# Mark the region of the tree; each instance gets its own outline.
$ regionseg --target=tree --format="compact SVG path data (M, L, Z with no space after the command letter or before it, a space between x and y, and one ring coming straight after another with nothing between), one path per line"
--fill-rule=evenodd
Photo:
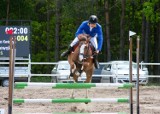
M10 0L7 0L7 6L6 19L6 25L8 25L9 14L10 4Z
M55 42L56 40L55 47L55 61L58 61L59 59L59 39L60 25L60 15L61 1L60 0L56 0L56 21L55 34L55 40L56 38Z
M108 51L106 53L107 57L107 61L110 61L111 59L110 45L110 37L109 24L109 7L108 0L105 0L105 15L106 19L105 17L106 27L105 25L106 31L105 30L106 39L107 47L106 51Z
M123 48L125 40L124 39L124 35L125 31L124 33L125 29L125 7L126 1L125 0L121 0L121 10L122 8L121 15L120 28L120 60L123 60L124 58L124 54L125 56Z

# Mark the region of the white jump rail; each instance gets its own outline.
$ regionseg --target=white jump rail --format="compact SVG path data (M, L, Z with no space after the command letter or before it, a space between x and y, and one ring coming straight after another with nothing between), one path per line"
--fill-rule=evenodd
M20 89L22 89L26 87L50 87L60 89L64 88L64 89L68 88L66 89L79 89L94 88L98 87L100 88L115 87L119 88L123 88L127 89L135 86L134 84L130 83L123 83L125 84L119 83L38 83L28 82L30 83L24 82L16 82L15 84L15 88Z
M101 113L97 112L91 113L83 113L69 112L63 112L65 113L61 112L57 113L59 112L54 112L52 113L15 113L18 114L128 114L124 112L120 112L106 113Z
M101 102L114 103L127 103L129 102L129 98L61 98L57 99L13 99L13 103L84 103L95 102L99 102L103 103Z

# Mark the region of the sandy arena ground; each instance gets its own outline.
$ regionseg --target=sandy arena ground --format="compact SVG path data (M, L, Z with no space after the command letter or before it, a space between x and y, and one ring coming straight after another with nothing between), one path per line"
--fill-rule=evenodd
M48 103L37 103L39 104L33 103L26 103L22 104L14 104L13 107L13 114L24 113L35 113L37 114L42 113L63 112L85 112L94 113L96 112L101 113L122 112L126 112L129 114L130 110L129 105L128 103L90 103L86 104L82 103L54 103L56 104ZM140 114L160 114L160 87L153 87L141 86L140 89ZM72 90L66 89L61 89L41 88L25 88L27 89L18 90L14 90L14 98L27 98L25 99L36 98L50 99L59 98L69 98ZM92 88L94 89L89 89L89 98L124 98L129 97L129 90L123 89L108 88L104 89L100 89ZM5 114L7 114L8 103L7 98L8 100L8 88L4 87L0 87L0 109L5 109ZM81 90L76 90L75 93L76 98L81 98L85 97L85 90L83 89L79 89ZM134 114L136 114L136 90L134 87L133 92L133 98Z

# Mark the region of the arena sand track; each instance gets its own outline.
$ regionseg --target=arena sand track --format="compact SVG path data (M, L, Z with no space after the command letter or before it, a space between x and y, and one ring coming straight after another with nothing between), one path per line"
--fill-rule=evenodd
M24 113L37 113L35 114L41 113L62 112L88 112L92 113L96 112L103 113L108 112L106 113L117 112L125 112L129 113L129 104L127 103L90 103L86 104L82 103L58 103L54 104L50 103L37 103L39 104L31 103L33 104L27 103L23 103L25 104L14 104L13 109L13 114ZM153 87L141 86L140 89L140 114L160 114L160 87ZM22 98L26 99L37 98L49 99L60 98L69 98L72 90L66 89L61 89L41 88L25 88L27 89L18 90L14 90L14 98ZM119 89L108 88L104 89L100 89L92 88L94 89L89 89L89 98L120 98L129 97L129 90ZM4 87L0 87L0 109L5 109L5 114L7 114L8 98L8 88ZM76 98L81 98L85 97L85 90L81 89L75 91ZM133 97L134 105L133 103L134 109L134 114L136 114L136 90L134 87L133 92Z

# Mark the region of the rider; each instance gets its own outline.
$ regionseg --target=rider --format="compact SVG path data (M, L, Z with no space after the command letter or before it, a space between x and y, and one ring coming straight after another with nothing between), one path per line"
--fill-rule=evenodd
M73 49L73 46L79 41L78 38L78 36L79 38L81 34L87 34L91 37L90 41L94 47L95 49L95 53L96 53L94 57L95 68L98 69L99 67L98 61L97 58L99 52L101 51L103 42L103 37L102 28L100 24L98 23L98 19L96 15L92 15L88 18L90 19L86 21L83 21L81 25L79 27L75 35L75 38L70 45L70 46L67 51L62 53L61 56L64 57L70 54Z

